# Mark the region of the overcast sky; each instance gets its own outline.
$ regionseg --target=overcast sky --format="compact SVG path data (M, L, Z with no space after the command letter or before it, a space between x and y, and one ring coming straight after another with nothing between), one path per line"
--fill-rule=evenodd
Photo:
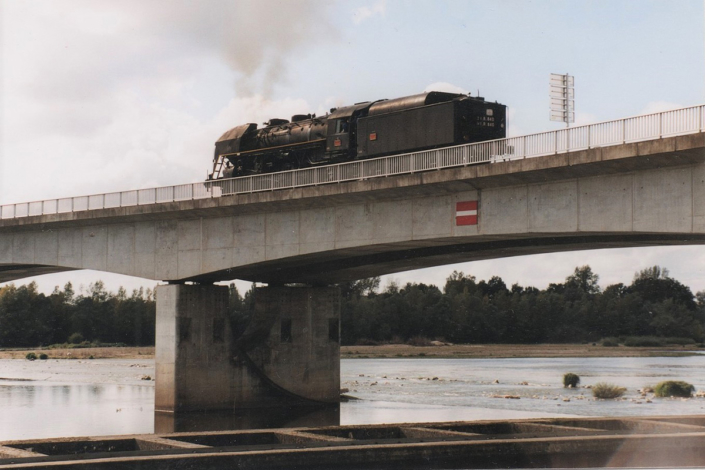
M322 113L334 106L414 94L428 89L463 90L508 105L510 136L561 128L548 120L548 74L568 72L576 77L577 125L705 103L705 58L703 0L481 1L363 0L359 1L131 0L0 0L0 204L202 181L211 165L213 143L225 130L240 124L311 112ZM434 283L440 286L454 268L484 279L497 274L507 282L540 287L563 280L578 265L590 264L605 285L631 281L634 271L656 264L667 267L673 276L697 291L705 288L705 248L697 246L591 251L521 257L434 268L388 276L385 281ZM77 286L103 278L109 288L151 286L156 282L87 271L35 277L44 293L70 280Z

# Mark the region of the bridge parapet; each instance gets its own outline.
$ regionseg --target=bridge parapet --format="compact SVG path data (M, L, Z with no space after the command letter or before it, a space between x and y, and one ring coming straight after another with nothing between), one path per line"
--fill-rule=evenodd
M680 135L703 132L705 128L705 105L684 108L564 129L497 140L318 167L283 172L128 191L0 205L0 220L42 215L68 213L214 198L218 197L321 185L407 174L449 168L558 154Z

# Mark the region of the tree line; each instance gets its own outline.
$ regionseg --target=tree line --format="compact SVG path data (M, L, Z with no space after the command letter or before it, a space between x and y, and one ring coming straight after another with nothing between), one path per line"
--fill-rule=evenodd
M508 288L501 278L495 276L486 281L455 271L447 278L442 290L432 284L408 283L402 287L393 282L380 290L380 278L371 278L341 284L341 342L346 345L386 342L412 342L438 340L456 343L532 343L595 342L608 337L643 336L688 338L702 343L705 333L705 292L692 293L689 288L671 277L666 269L656 266L637 272L629 286L619 283L601 289L596 275L589 266L578 267L561 283L552 283L545 290L515 284ZM0 347L30 347L67 343L119 343L127 345L153 345L156 307L153 290L135 289L129 296L123 287L116 293L108 292L101 281L89 285L87 291L76 294L70 282L48 295L38 292L36 283L16 287L13 283L0 288ZM243 297L231 283L229 313L235 337L243 332L254 310L255 289L251 288Z
M443 291L433 285L409 283L402 287L391 282L382 292L375 292L380 280L368 279L344 285L341 325L342 342L347 345L381 342L411 342L415 340L434 339L456 343L538 343L595 342L604 338L634 336L679 337L702 342L705 322L705 292L692 293L688 287L670 277L668 271L657 266L637 272L630 285L614 284L602 290L598 284L598 277L589 266L577 267L565 282L551 284L544 290L514 284L509 288L500 277L478 281L474 276L455 271L447 278Z
M0 347L33 347L67 343L80 344L85 342L132 345L136 346L153 345L155 336L155 303L152 290L140 288L129 295L122 286L117 293L108 292L101 280L89 285L87 292L77 294L69 281L62 290L57 286L49 296L38 292L36 283L18 286L11 284L0 288Z

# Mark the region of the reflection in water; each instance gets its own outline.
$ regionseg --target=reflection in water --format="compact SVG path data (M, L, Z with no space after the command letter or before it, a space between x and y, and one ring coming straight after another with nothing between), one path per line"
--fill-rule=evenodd
M257 409L240 410L233 412L226 411L216 412L181 412L175 413L155 412L154 419L154 433L211 431L253 429L324 426L336 426L340 424L340 406L310 407L298 407L288 406L283 408L267 409L263 408Z
M37 381L30 385L16 385L9 381L0 386L0 440L67 436L123 434L152 432L151 416L153 412L153 387L143 386L118 387L114 384L94 385L90 384L58 385Z

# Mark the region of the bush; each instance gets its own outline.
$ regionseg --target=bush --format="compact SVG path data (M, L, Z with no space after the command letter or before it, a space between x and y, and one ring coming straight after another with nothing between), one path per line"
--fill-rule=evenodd
M660 397L691 397L693 392L695 389L693 385L682 381L665 381L658 383L654 389L655 396Z
M609 337L607 338L603 338L601 341L601 345L604 347L618 347L619 345L619 339L614 337Z
M76 332L76 333L71 334L68 339L69 344L81 344L84 340L84 336L80 333Z
M626 391L626 388L620 387L612 384L604 383L596 383L592 388L592 393L595 398L602 399L613 399L621 397Z
M37 357L35 353L34 352L30 352L26 354L25 358L28 360L33 361L37 359Z
M39 355L39 359L42 360L46 360L48 359L48 355L44 353L42 353Z
M574 388L577 387L580 382L580 378L577 374L571 373L566 373L563 377L563 384L565 388L570 387Z

